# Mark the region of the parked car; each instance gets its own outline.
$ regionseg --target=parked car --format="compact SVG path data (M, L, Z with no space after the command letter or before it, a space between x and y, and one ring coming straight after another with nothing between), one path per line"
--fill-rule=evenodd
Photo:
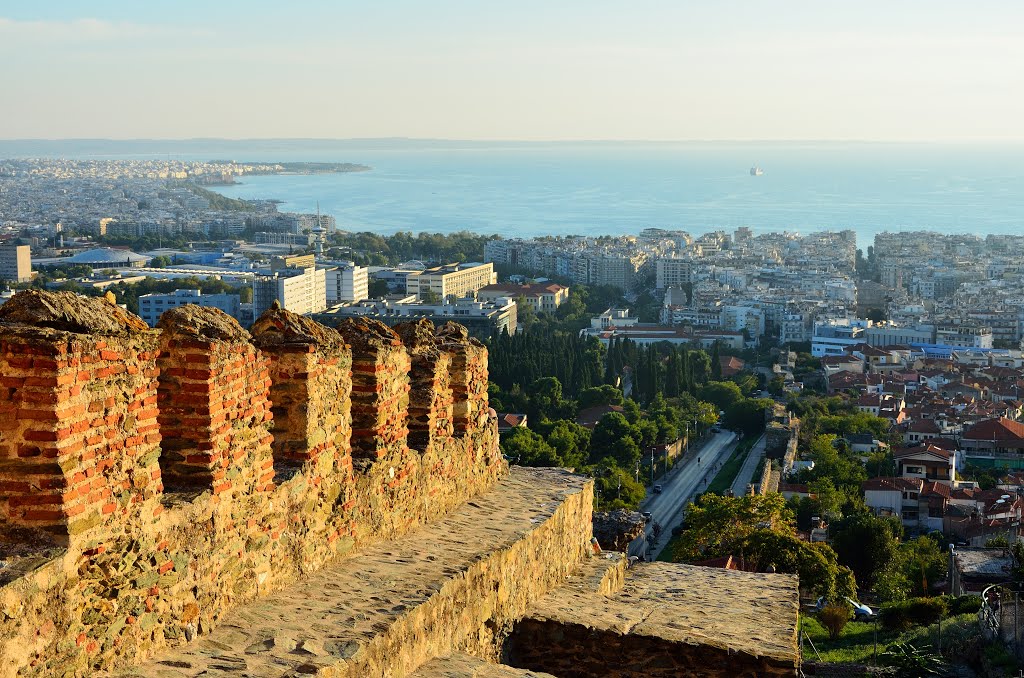
M866 621L874 618L875 612L868 606L858 602L848 597L843 600L852 608L855 621ZM819 612L830 603L823 597L819 597L815 604L815 610Z
M654 484L653 489L654 493L658 494L662 492L664 487L660 484Z
M645 521L646 522L650 522L652 519L652 513L649 511L645 511L641 513L643 517Z

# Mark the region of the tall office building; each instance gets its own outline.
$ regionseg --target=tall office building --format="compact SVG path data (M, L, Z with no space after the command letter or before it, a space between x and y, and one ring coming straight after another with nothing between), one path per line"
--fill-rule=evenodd
M261 314L272 306L275 300L279 302L282 308L300 314L307 314L323 311L326 307L326 271L322 269L307 268L305 269L283 269L269 276L259 276L255 279L253 292L254 317L258 318Z
M29 245L0 247L0 279L16 282L28 282L32 280L31 254Z
M436 267L420 271L411 271L406 278L407 294L414 295L423 300L432 292L438 299L461 298L471 294L486 286L497 283L497 276L491 263L455 263Z
M326 269L326 299L329 306L345 302L357 302L368 298L368 268L352 264L347 266L341 266Z

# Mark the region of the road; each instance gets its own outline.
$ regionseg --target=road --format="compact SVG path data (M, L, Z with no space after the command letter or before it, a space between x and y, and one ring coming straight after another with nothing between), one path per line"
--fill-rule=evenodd
M760 478L755 479L753 476L760 461L765 456L766 439L763 434L749 451L744 463L737 475L731 489L735 496L741 496L747 493L748 486L752 482L758 482Z
M711 481L720 465L728 459L735 446L736 436L732 432L722 431L707 443L697 456L677 466L659 481L663 489L660 494L652 494L642 502L640 507L642 511L649 511L652 515L652 519L648 526L648 542L655 558L671 538L672 529L682 522L682 510L690 500L692 496L706 487L704 480ZM656 541L651 533L654 522L661 526L660 538Z

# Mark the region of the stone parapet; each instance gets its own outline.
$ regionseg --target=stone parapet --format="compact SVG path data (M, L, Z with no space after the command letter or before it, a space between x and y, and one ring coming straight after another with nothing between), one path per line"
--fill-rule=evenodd
M24 292L0 307L0 520L3 526L41 529L65 544L73 535L83 539L100 529L116 532L146 510L152 519L153 501L162 488L158 463L160 438L157 422L156 358L158 337L141 322L105 300L84 298L68 293L50 293Z
M351 467L351 452L349 446L351 428L352 352L338 333L301 316L282 309L275 308L266 311L252 327L253 342L269 358L271 379L270 397L273 404L273 447L275 460L281 463L303 463L315 460L323 453L339 456Z
M409 353L412 361L409 410L409 443L419 449L427 449L435 440L450 438L454 432L453 393L451 381L452 354L439 347L434 326L429 320L421 319L419 321L400 324L395 329Z
M486 420L488 407L487 351L479 341L470 337L466 328L451 321L437 330L437 343L452 355L451 384L454 401L453 414L455 431L462 432L476 430L486 425Z
M157 326L162 331L158 364L159 423L164 439L160 461L165 486L175 490L210 490L215 497L229 492L243 493L272 490L274 477L268 425L272 417L270 409L268 360L251 344L249 334L232 318L219 309L186 305L164 312Z
M156 330L106 300L45 292L21 292L0 308L0 637L0 676L90 675L133 664L160 649L209 634L230 610L262 598L336 559L396 537L445 514L491 487L508 470L497 447L496 420L486 411L482 426L449 435L437 416L431 444L423 449L408 439L410 354L394 331L372 323L350 328L347 336L280 310L271 310L254 325L252 336L221 312L187 305L165 315ZM438 377L459 346L450 336L433 359ZM443 414L450 405L444 397L430 406ZM358 439L361 464L354 470L352 452ZM360 437L351 430L358 410Z
M353 348L351 409L352 419L352 456L361 468L399 451L407 444L411 361L398 335L390 328L377 320L358 318L345 320L336 329Z

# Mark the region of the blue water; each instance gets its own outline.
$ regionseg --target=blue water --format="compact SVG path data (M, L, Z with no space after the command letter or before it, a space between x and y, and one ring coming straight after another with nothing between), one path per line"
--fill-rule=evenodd
M336 217L339 228L389 234L401 230L443 232L461 230L515 236L636 233L646 227L680 228L695 234L747 225L756 231L854 229L861 247L868 246L877 232L924 229L947 233L1024 233L1024 144L894 144L821 142L595 143L505 143L381 140L321 141L316 140L236 141L213 140L109 142L84 140L76 142L0 142L0 156L33 154L77 157L210 159L231 158L241 161L329 161L363 163L374 168L367 172L329 175L245 177L243 184L215 189L231 197L278 199L284 211L314 211L318 200L322 211ZM755 163L764 168L764 176L751 177L748 169Z
M373 150L353 151L331 159L372 165L370 172L336 175L247 177L244 184L216 189L231 197L280 199L282 210L311 211L319 200L321 210L336 217L339 228L392 234L398 230L450 232L460 230L516 236L635 233L646 227L680 228L694 233L748 226L757 231L855 229L860 247L869 245L878 231L927 229L948 233L1024 233L1024 165L1020 147L853 144L728 144L632 145L475 146L463 149ZM750 176L749 167L756 162L765 170L761 177Z

